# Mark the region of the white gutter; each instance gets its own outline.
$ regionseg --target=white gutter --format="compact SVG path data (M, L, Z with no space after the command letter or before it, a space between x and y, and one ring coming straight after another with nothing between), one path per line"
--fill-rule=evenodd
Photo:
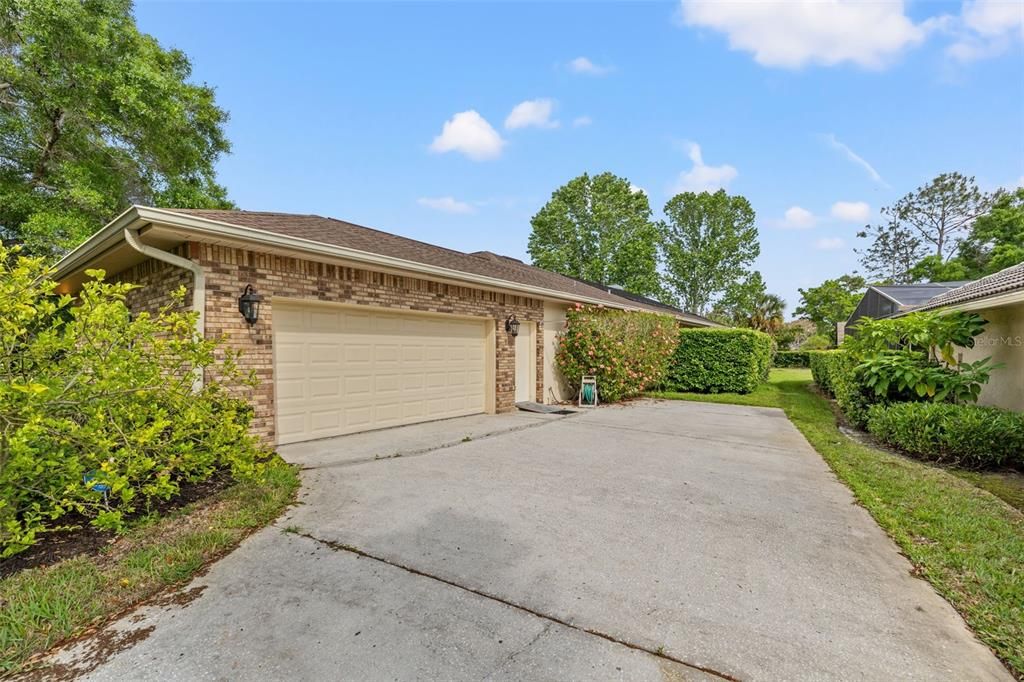
M190 271L193 276L192 307L197 314L196 323L196 332L199 339L205 339L205 301L206 295L205 273L201 265L193 261L142 243L136 228L125 227L123 231L124 238L128 245L139 253L155 260L161 261ZM193 388L202 389L204 379L202 367L197 367L195 371L196 377Z

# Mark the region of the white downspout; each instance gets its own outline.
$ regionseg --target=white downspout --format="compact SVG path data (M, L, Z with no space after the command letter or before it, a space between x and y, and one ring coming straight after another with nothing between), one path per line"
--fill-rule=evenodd
M136 229L124 228L124 237L129 246L138 252L155 260L164 262L191 271L193 275L192 308L197 313L196 326L196 331L200 338L205 338L205 300L206 296L205 273L201 265L189 259L181 257L142 243ZM197 390L203 387L204 380L202 368L197 368L194 386Z

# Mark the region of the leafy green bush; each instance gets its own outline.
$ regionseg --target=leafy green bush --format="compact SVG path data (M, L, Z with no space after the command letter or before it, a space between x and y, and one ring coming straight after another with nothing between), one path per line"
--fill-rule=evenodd
M812 376L822 390L833 396L849 421L860 427L867 425L868 409L874 404L886 405L903 402L975 402L994 367L987 358L970 363L955 361L955 347L973 347L975 337L984 329L985 321L976 314L959 312L946 313L920 312L899 317L876 320L861 318L856 335L848 337L839 351L819 353L811 359Z
M807 338L800 346L800 350L808 351L813 350L828 350L832 345L831 340L827 335L816 334Z
M839 363L844 351L840 350L829 350L815 353L809 357L809 365L811 369L813 380L822 392L830 396L834 396L833 383L833 378L838 370Z
M907 402L888 405L876 405L870 408L867 424L869 431L884 442L918 458L949 463L968 468L983 468L1005 466L1024 468L1024 414L988 407L942 403Z
M230 470L237 479L257 476L262 470L262 451L248 431L252 411L245 402L232 396L220 382L209 380L202 387L194 386L197 374L212 366L218 343L195 335L195 315L166 308L155 314L131 314L124 301L133 284L104 282L102 271L93 271L74 305L70 296L54 296L55 286L41 260L22 257L0 246L0 460L0 559L12 555L34 544L41 534L79 517L100 528L120 529L126 516L177 494L181 483L201 481L220 470ZM232 353L224 349L216 370L229 385L241 379ZM184 297L183 289L175 294L178 305Z
M666 384L671 390L710 393L728 392L747 393L753 390L767 379L772 357L772 339L766 333L748 329L682 329L679 334L679 340L670 362Z
M856 369L858 380L867 388L871 389L877 398L890 401L907 401L928 400L936 402L948 401L956 403L975 402L980 394L982 385L988 381L991 370L999 367L989 365L989 358L984 358L973 363L961 362L954 368L929 359L924 353L911 350L887 350L870 354Z
M845 350L832 350L813 353L810 357L810 362L813 380L824 393L833 397L849 421L858 426L863 426L866 422L868 408L878 400L871 391L860 382L856 374L857 360L852 354Z
M646 312L613 310L598 306L577 306L567 312L566 327L559 335L555 363L570 385L579 386L582 375L595 375L601 401L615 401L635 396L663 381L668 359L675 346L677 322L669 316Z
M822 352L817 350L795 350L791 351L781 350L777 350L773 356L772 366L782 368L790 367L797 368L810 368L811 359L813 355Z

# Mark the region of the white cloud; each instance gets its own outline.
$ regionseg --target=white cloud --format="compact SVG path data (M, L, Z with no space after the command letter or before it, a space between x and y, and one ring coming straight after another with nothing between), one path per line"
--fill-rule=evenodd
M571 72L578 74L597 76L607 75L613 71L613 67L609 66L604 66L596 64L586 57L581 56L572 60L568 63L568 67Z
M573 119L572 124L573 127L585 127L591 125L593 122L591 117L586 115L582 115Z
M845 245L844 239L837 237L826 237L818 239L815 243L815 248L822 250L835 250L843 248Z
M443 212L455 214L469 214L475 212L474 207L468 203L457 200L450 196L445 196L435 198L425 197L417 199L417 204L436 210Z
M964 2L959 23L955 25L953 31L957 37L956 41L947 48L946 52L953 59L964 62L976 60L997 55L1007 50L1016 40L1024 39L1024 9L1019 2L1003 0L969 0Z
M785 211L783 220L781 223L781 227L792 229L807 229L812 228L817 224L817 219L812 212L799 206L792 206Z
M455 114L450 120L445 122L441 134L436 137L430 146L431 151L442 153L457 151L476 161L499 158L505 142L490 124L475 109Z
M516 105L509 114L504 123L505 128L511 130L528 127L549 128L555 128L560 125L558 121L551 119L555 106L554 99L541 99L523 101Z
M645 188L631 183L629 188L632 193L639 193L648 194Z
M888 188L889 186L871 164L857 154L849 147L837 139L835 135L830 133L822 136L825 141L834 149L841 152L847 159L863 168L876 183Z
M929 22L916 24L905 14L902 2L867 2L860 0L773 0L757 2L724 2L717 0L682 0L682 20L686 25L709 28L726 34L731 48L753 53L755 60L762 65L796 69L809 64L832 65L849 62L871 69L881 68L894 60L904 49L922 43L930 27Z
M871 212L870 206L866 202L856 201L858 202L838 201L831 206L831 215L837 219L849 222L865 222L870 218Z
M722 188L727 188L731 181L737 177L738 173L735 167L727 164L716 166L709 166L704 164L700 145L690 142L688 155L694 165L689 171L685 171L680 174L673 188L673 194L688 191L694 192L713 191Z

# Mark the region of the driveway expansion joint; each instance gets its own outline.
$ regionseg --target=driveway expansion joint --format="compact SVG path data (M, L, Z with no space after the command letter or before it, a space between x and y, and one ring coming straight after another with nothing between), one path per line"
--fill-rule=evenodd
M402 451L387 455L376 455L339 462L299 467L303 471L313 471L323 469L330 469L341 468L408 457L417 457L448 449L470 442L475 442L539 427L573 417L583 413L575 412L571 414L544 418L536 418L534 423L524 424L480 434L479 435L441 443L422 448Z
M731 682L742 682L739 678L711 668L677 658L664 652L662 648L653 649L598 630L581 626L552 615L544 613L479 589L466 586L442 577L371 553L346 543L319 538L308 533L285 529L285 531L320 544L334 551L347 552L362 558L369 559L423 578L435 581L547 621L548 625L532 642L512 656L517 655L537 641L541 636L547 632L551 624L556 624L627 648Z

